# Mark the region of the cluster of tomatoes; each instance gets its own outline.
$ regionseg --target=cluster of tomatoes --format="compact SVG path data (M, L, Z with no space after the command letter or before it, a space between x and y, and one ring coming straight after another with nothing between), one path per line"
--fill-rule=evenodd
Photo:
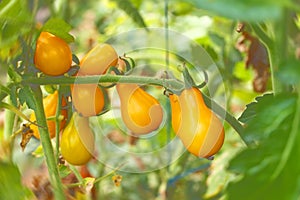
M219 151L224 141L224 131L222 123L216 115L205 105L200 90L195 87L191 86L186 88L179 94L168 94L171 105L172 113L172 125L175 132L189 152L199 157L209 158ZM71 101L75 111L67 125L67 110L61 109L60 129L63 130L60 142L61 154L65 160L74 165L82 165L88 162L92 158L92 154L94 150L94 135L89 125L88 117L95 116L101 114L105 106L105 90L97 84L79 84L75 83L70 86ZM138 84L116 83L116 89L118 93L120 101L121 116L123 121L126 126L133 134L137 135L147 134L158 129L162 122L164 113L161 105L157 99L140 88ZM72 63L72 53L67 43L59 37L47 32L42 32L37 41L34 60L35 66L43 73L50 76L59 76L63 75L70 70ZM125 72L124 61L121 60L113 47L108 44L100 44L95 47L82 58L79 64L79 69L74 76L79 77L90 75L102 75L106 73L115 74L107 71L115 66L122 75ZM57 90L54 93L49 95L43 100L45 113L46 117L55 116L59 98ZM47 120L48 127L51 138L55 136L55 121ZM39 138L39 134L36 126L31 126L35 137ZM61 107L64 108L68 102L63 98L61 102ZM32 113L30 120L35 121L35 117Z

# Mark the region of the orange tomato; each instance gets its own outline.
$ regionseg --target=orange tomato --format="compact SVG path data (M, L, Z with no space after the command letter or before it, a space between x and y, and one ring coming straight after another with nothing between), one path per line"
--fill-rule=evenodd
M100 75L106 72L107 69L112 66L116 66L118 62L118 56L116 52L112 46L108 44L104 43L105 44L100 44L96 46L86 54L83 58L80 63L80 67L79 74L82 75Z
M198 88L190 88L184 90L179 96L175 94L171 94L169 97L171 105L172 111L172 126L178 137L180 138L187 150L196 156L199 157L209 158L215 154L219 151L223 144L225 135L223 125L217 116L208 108L203 100L202 94Z
M73 116L68 124L64 130L62 134L60 145L61 149L61 153L64 159L69 163L73 165L83 165L87 163L92 157L94 150L94 135L90 127L88 118L78 116L77 114L73 114Z
M70 48L66 42L60 38L48 32L42 32L37 40L34 58L34 63L37 68L45 74L53 76L63 75L65 73L70 69L72 62L72 53Z
M98 115L102 110L104 107L104 95L102 91L98 86L97 84L73 84L75 85L71 85L72 99L72 101L73 105L77 112L86 117Z
M58 93L56 90L54 93L49 95L43 99L44 110L46 118L55 117L58 103ZM55 137L56 133L56 125L55 120L51 119L53 120L48 119L47 122L48 130L51 138ZM64 117L60 123L60 129L61 131L64 127L66 122L67 116L67 111L66 109L62 109L61 111L61 115ZM33 131L33 135L38 139L40 138L38 127L34 125L31 125L30 127ZM33 112L30 116L30 120L32 121L36 121L36 118L34 113ZM66 106L66 103L64 99L62 99L62 106Z
M162 121L163 117L163 111L161 106L159 102L152 96L143 90L136 84L117 84L116 88L120 98L121 114L123 120L128 129L132 131L133 133L138 135L141 134L146 134L151 132L157 129L160 125Z

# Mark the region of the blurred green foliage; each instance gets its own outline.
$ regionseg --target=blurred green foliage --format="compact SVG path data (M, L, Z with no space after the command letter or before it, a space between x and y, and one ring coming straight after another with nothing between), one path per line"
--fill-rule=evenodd
M228 98L225 107L245 125L244 135L251 145L247 147L231 127L225 123L226 138L224 146L212 162L185 153L169 165L154 171L136 173L118 172L123 176L122 187L116 188L109 177L96 184L98 199L252 199L271 199L294 200L299 199L300 193L299 135L300 131L299 84L300 80L299 63L299 19L300 5L291 0L265 1L251 0L245 1L235 0L225 1L193 0L169 1L168 24L170 28L190 38L206 50L222 74L222 81L212 74L210 81L215 89L211 95L217 99L224 94ZM19 59L32 68L32 52L37 34L44 23L43 29L58 35L70 42L73 52L80 58L97 43L103 42L117 34L137 28L165 27L165 1L153 0L113 0L89 1L68 0L42 1L2 0L0 4L0 70L1 83L5 86L5 78L9 70L20 71L16 64ZM238 21L245 22L247 32L260 39L268 49L269 57L274 75L272 80L284 85L282 94L278 94L268 82L266 94L262 95L253 91L252 84L256 71L244 68L248 54L238 50L237 43L241 36L236 30ZM123 131L115 128L119 121L113 113L109 113L90 122L99 123L103 129L96 129L98 149L102 161L112 164L112 168L128 157L107 150L105 136L115 131L124 142L116 146L130 148L134 152L163 147L176 136L167 126L161 129L159 134L151 140L139 139L133 147L128 144L129 139ZM15 160L18 166L2 162L0 164L0 199L23 199L30 198L30 191L20 183L24 175L19 172L18 167L22 168L27 159ZM100 177L108 173L111 169L98 162L91 162L88 166L93 176ZM11 98L17 107L16 95L19 95L22 105L26 100L27 88L15 91L13 86L11 92ZM144 165L151 167L154 161L150 159L142 159L130 164L129 167L142 169ZM145 55L137 59L142 63L156 63L156 58L150 58ZM8 95L4 88L0 90L1 97ZM28 159L32 157L30 150L24 153ZM162 105L167 105L167 98L161 98ZM70 172L64 169L60 171L64 176ZM171 57L170 61L178 62L179 58ZM270 39L273 43L267 45L265 38ZM286 24L292 24L293 29L286 28ZM252 27L257 24L261 33ZM225 90L220 89L221 84L225 84ZM168 156L172 157L175 153L171 151ZM198 52L192 52L196 57ZM15 153L16 158L20 155ZM19 144L15 143L17 149Z

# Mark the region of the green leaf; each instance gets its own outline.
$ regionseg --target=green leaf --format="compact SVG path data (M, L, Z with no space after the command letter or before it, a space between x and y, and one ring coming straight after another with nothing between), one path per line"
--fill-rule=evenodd
M221 0L186 0L186 2L189 2L197 8L201 9L208 10L218 15L237 20L248 22L262 22L266 20L278 19L281 15L281 8L290 3L284 0L273 1L269 0L260 1L262 0L250 0L246 1L236 0L225 0L227 1Z
M59 173L61 178L65 178L66 177L72 172L67 166L63 165L59 165Z
M291 59L287 61L283 63L282 62L282 67L281 67L279 72L276 75L279 79L280 80L286 84L296 84L300 82L300 62L299 60Z
M8 71L7 72L11 80L16 83L20 83L22 79L21 75L16 72L13 66L9 66L11 67L8 67Z
M9 96L11 89L10 91L9 87L6 87L1 84L0 85L0 101L2 101L8 94Z
M117 4L119 8L126 12L128 16L130 16L135 23L142 27L147 28L147 25L145 23L143 18L136 7L132 4L130 0L114 0Z
M17 200L32 199L33 195L29 189L24 187L21 182L21 175L17 167L11 163L8 163L0 162L0 199L12 199Z
M22 104L26 103L29 108L35 110L35 105L34 94L30 87L29 86L25 86L19 90L19 99L21 104Z
M10 97L12 104L16 107L18 107L17 94L17 88L15 85L11 87L10 93Z
M73 36L69 34L69 30L70 31L72 27L67 23L63 20L58 18L50 18L45 24L42 29L42 31L46 31L51 33L66 41L68 43L74 42L74 38Z
M257 112L257 103L264 98L266 98L268 102L268 99L272 98L272 94L265 94L264 96L260 96L255 98L256 101L251 103L247 105L246 104L246 108L245 110L242 114L238 119L240 121L244 123L247 123L256 116Z
M245 130L245 134L255 140L255 144L247 148L232 159L229 166L229 170L237 174L240 179L230 183L227 192L228 199L280 199L282 200L297 199L300 187L300 164L297 158L300 158L300 149L299 145L300 137L299 133L300 129L299 117L300 113L299 108L299 97L293 94L286 93L261 99L256 105L257 114L247 125Z
M1 55L1 51L5 51L5 49L8 49L15 45L15 43L20 35L21 35L31 30L32 18L27 8L27 1L19 0L3 0L0 4L0 25L1 29L0 36L0 53Z

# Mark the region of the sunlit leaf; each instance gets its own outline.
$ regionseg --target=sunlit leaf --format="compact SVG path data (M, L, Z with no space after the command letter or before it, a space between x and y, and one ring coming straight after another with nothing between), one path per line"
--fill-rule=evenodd
M69 34L69 30L70 31L72 27L67 23L63 20L58 18L52 18L48 20L43 27L42 30L45 31L49 32L55 35L64 40L68 43L70 43L74 41L74 37L73 36Z
M127 14L127 15L131 17L133 21L141 27L147 28L145 27L147 27L146 23L145 23L143 18L139 12L139 10L132 4L130 0L114 0L117 4L120 9L124 10Z
M31 26L30 26L32 22L31 21L32 19L29 12L27 8L27 1L19 0L4 0L0 2L0 25L1 29L0 36L0 47L1 51L5 50L5 48L10 48L15 45L15 43L18 37L22 34L30 30Z

